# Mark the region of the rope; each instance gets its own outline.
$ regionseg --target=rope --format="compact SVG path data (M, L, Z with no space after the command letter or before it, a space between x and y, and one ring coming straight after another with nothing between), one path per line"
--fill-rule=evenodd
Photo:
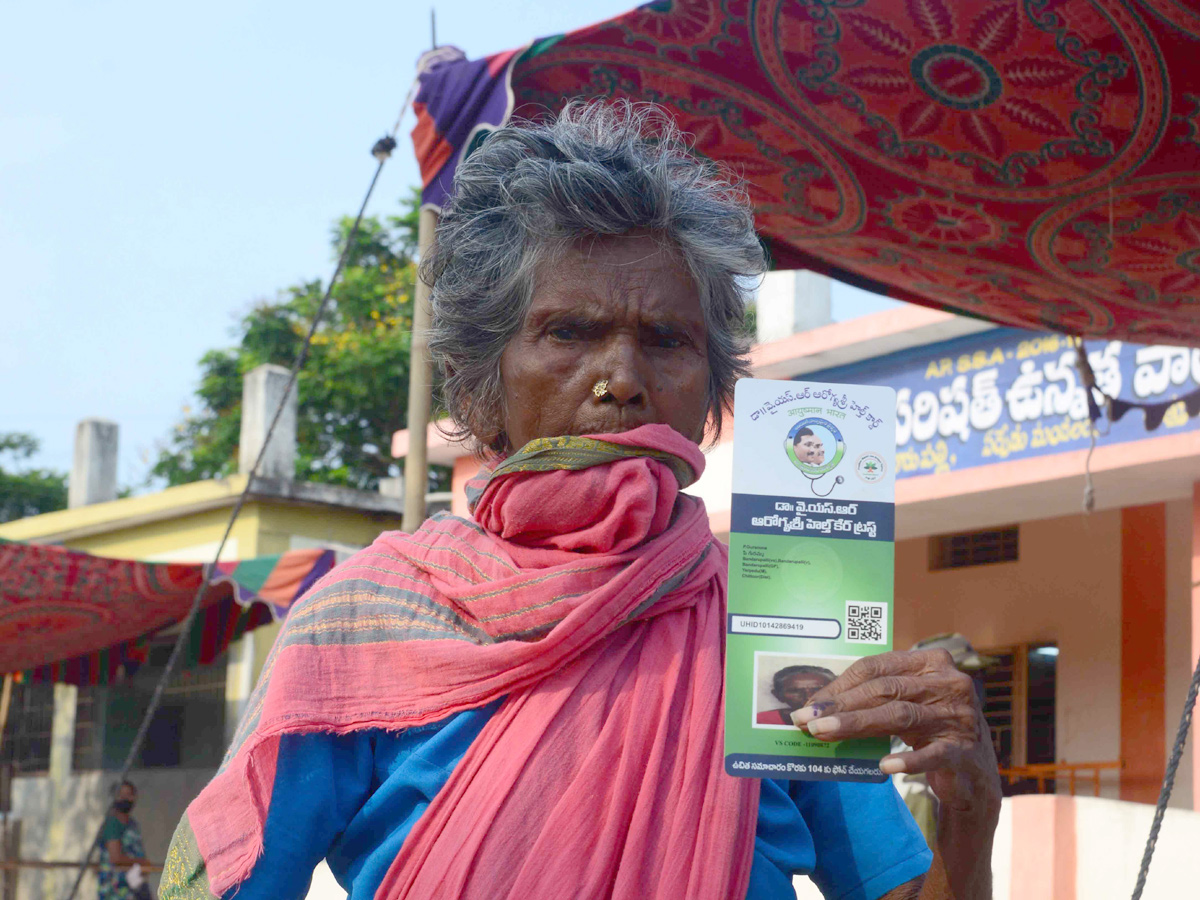
M1085 513L1090 514L1095 510L1095 489L1091 467L1092 457L1096 448L1097 431L1093 422L1089 430L1089 447L1085 462L1084 474L1085 478L1085 484L1083 498L1083 508Z
M1192 721L1193 713L1200 687L1200 659L1198 659L1187 696L1176 737L1165 773L1133 894L1131 900L1140 900L1143 891L1160 830Z
M392 132L377 141L371 151L378 163L324 294L296 359L291 368L287 384L267 430L265 439L251 468L244 488L235 503L211 564L205 566L204 577L194 596L187 614L182 621L172 652L159 679L136 735L113 785L114 795L128 775L142 747L151 721L158 708L166 685L173 673L201 605L202 600L235 523L251 493L254 481L291 392L308 357L312 340L332 298L332 291L348 259L367 207L385 163L396 146L395 134L401 124L399 118ZM104 826L103 820L79 865L79 872L66 900L74 900L99 842Z
M1189 731L1200 685L1200 658L1193 675L1174 744L1165 773L1132 899L1140 900L1143 891L1160 830ZM1075 341L1076 364L1091 406L1094 402L1093 391L1103 396L1110 423L1112 420L1112 399L1097 388L1095 376L1087 357L1083 340L1081 336ZM1088 452L1085 463L1085 483L1083 505L1086 513L1091 513L1095 506L1095 491L1090 463L1096 447L1097 430L1093 416ZM1111 189L1110 185L1110 239L1111 235ZM1099 414L1099 409L1092 409L1092 413ZM1193 590L1200 583L1194 581Z

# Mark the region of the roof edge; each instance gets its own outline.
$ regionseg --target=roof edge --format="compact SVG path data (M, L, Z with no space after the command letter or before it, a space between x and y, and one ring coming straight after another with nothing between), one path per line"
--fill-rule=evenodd
M241 474L227 478L207 480L168 488L154 493L33 516L0 524L0 538L13 541L59 543L232 506L245 488L248 476ZM402 515L402 502L375 492L310 482L299 482L280 479L256 478L249 499L347 509L372 515Z

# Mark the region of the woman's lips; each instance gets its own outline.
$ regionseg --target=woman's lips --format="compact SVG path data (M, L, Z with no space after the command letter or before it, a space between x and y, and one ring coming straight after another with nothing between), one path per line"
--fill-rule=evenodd
M615 434L633 430L644 425L655 424L670 424L658 419L652 418L640 419L634 422L623 417L620 421L591 422L584 425L576 426L572 429L571 434L577 436L593 434Z

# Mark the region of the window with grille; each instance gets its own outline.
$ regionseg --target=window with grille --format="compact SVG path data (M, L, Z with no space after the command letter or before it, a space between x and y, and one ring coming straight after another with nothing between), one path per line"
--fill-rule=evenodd
M148 726L147 735L135 764L139 768L167 767L216 768L224 752L226 659L223 655L207 665L179 666L165 687L161 703ZM150 645L147 659L133 676L119 683L103 687L80 688L77 702L73 762L76 771L119 768L127 755L171 652L174 639L169 637Z
M102 768L103 758L104 726L108 695L108 688L104 686L83 686L78 689L76 704L76 714L72 761L72 771L87 771Z
M3 762L12 764L18 774L29 774L49 771L49 766L52 726L54 714L54 685L50 683L13 683L8 717L3 734Z
M1057 646L1053 644L1037 644L991 649L981 652L997 659L997 663L983 671L983 706L1000 768L1056 762L1056 740L1055 725ZM1004 778L1002 785L1005 795L1024 793L1034 788L1032 783L1019 781L1011 785Z
M1019 556L1019 526L1014 526L937 536L930 539L929 552L931 571L935 571L1017 561Z

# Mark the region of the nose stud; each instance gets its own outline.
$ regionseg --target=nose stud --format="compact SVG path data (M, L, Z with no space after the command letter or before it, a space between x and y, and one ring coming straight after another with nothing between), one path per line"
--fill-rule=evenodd
M608 393L609 382L606 378L595 383L592 389L593 393L597 399L603 399Z

